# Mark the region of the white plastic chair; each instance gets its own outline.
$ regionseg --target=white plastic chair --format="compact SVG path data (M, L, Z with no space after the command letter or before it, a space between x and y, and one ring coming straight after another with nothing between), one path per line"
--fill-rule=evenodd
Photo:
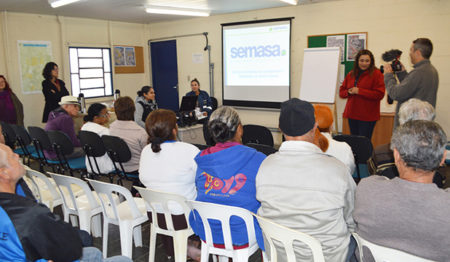
M430 260L413 255L402 251L382 246L373 243L366 240L361 237L356 233L351 233L355 239L357 243L360 257L360 261L364 261L363 250L363 246L367 247L370 251L372 255L376 262L402 262L406 261L411 262L433 262L433 260Z
M295 240L301 241L302 242L309 246L313 254L314 262L325 262L324 258L321 245L319 241L311 236L301 232L293 230L284 226L278 224L265 218L261 217L257 215L253 214L256 217L264 235L270 247L270 253L271 255L269 261L272 262L277 262L277 250L274 244L274 240L276 240L283 245L286 252L288 262L295 262L296 260L293 244Z
M188 206L190 206L192 211L196 210L200 216L204 227L206 242L202 240L201 255L201 262L209 262L209 254L213 254L218 255L220 261L228 261L228 258L223 257L231 257L234 262L247 262L250 256L259 249L256 239L254 227L254 220L251 212L245 209L232 206L222 205L205 202L195 201L187 201ZM247 248L237 249L233 248L230 226L230 220L232 216L240 217L245 223L248 232L242 232L242 234L247 234L249 242ZM211 229L208 220L209 219L220 221L222 228L222 232L224 240L224 244L225 248L218 248L214 246Z
M80 229L84 230L91 233L91 219L92 221L92 235L95 237L101 237L101 217L102 209L98 200L98 196L95 196L89 187L87 183L82 180L75 177L50 173L50 174L55 181L58 187L63 200L64 218L64 222L69 222L69 215L78 216L79 220ZM75 185L83 190L83 195L77 197L73 189ZM76 220L71 219L72 224L76 227Z
M155 262L156 235L159 234L165 235L173 237L174 245L174 254L176 262L186 261L187 251L187 245L188 237L195 234L189 226L189 216L191 209L186 204L186 200L183 196L157 191L135 186L138 191L147 204L147 210L152 212L152 220L150 234L150 243L149 262ZM174 203L175 203L182 208L188 227L188 228L180 230L175 230L172 219L173 210L172 212L169 206ZM161 228L157 218L157 213L163 213L165 218L167 229Z
M52 212L54 208L62 204L63 202L59 192L58 192L56 188L56 184L54 180L39 172L31 169L26 169L26 175L32 182L33 186L31 189L33 193L39 202L46 205Z
M141 225L148 220L147 211L145 201L141 198L133 198L129 190L124 187L110 183L106 183L94 180L88 179L89 182L100 197L103 213L104 220L103 229L103 253L104 257L107 257L108 236L108 225L113 224L119 226L121 246L122 255L132 258L132 241L134 236L134 242L136 247L142 246L142 234ZM114 200L118 194L123 197L126 200L117 205Z

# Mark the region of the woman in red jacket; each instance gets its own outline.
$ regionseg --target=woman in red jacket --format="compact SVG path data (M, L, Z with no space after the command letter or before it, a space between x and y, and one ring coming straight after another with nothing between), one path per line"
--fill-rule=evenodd
M349 72L342 84L339 93L341 98L348 98L344 112L343 117L348 119L351 134L354 135L365 136L371 140L373 130L376 122L376 121L380 119L380 101L384 96L385 90L384 77L380 70L375 67L373 54L368 50L364 49L364 50L359 51L355 58L355 62L353 70Z

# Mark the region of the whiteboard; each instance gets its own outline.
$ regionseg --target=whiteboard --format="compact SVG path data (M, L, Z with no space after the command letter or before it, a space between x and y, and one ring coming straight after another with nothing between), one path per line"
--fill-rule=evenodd
M340 59L340 51L339 47L328 47L326 48L309 48L304 50L303 70L302 75L299 98L312 103L335 103L335 95L338 82Z

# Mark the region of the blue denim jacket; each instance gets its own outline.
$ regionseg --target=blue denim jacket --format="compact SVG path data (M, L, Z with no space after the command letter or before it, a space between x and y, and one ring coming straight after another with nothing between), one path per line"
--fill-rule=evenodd
M200 109L200 111L204 112L204 111L208 113L208 117L211 114L212 110L212 102L210 97L206 91L200 90L199 90L200 92L198 96L198 106ZM189 91L191 92L186 93L186 96L196 96L195 92L193 91Z

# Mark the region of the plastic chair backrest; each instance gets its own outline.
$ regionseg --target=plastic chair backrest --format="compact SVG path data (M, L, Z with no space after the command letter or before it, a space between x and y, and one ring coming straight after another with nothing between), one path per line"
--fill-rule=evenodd
M12 125L12 127L14 131L15 132L17 137L20 138L24 146L30 145L32 141L30 136L26 130L23 126L16 125Z
M381 246L368 241L359 236L357 233L352 233L352 234L357 242L360 255L360 261L364 261L363 258L363 246L367 247L370 251L375 261L376 262L401 262L405 261L412 262L432 262L434 261L423 258L398 250L386 247Z
M55 181L60 191L60 194L64 203L64 206L73 213L78 213L78 208L76 199L76 195L73 191L71 185L77 185L82 189L88 200L91 210L97 208L99 205L87 183L80 179L74 177L63 175L54 174L49 172L51 176ZM68 195L63 193L67 191Z
M48 136L44 129L34 126L29 126L28 129L30 135L32 139L37 141L39 143L43 150L51 151L52 150L52 146Z
M210 97L212 105L212 111L215 111L218 107L218 102L216 98L214 97Z
M117 193L123 197L128 204L130 208L132 214L133 220L142 216L142 215L138 208L130 191L124 187L110 183L101 182L96 180L87 179L99 196L101 202L104 216L107 216L109 220L119 222L120 217L118 211L117 207L118 203L116 201L114 196ZM102 195L107 197L100 197Z
M14 131L10 124L9 124L5 122L0 122L0 123L2 127L2 132L5 139L5 144L11 148L14 149L15 147L16 139L17 141L16 136Z
M131 158L131 152L129 148L127 143L122 139L118 137L114 136L106 135L102 135L101 139L108 154L112 161L119 163L123 163L128 162Z
M257 125L244 125L243 128L242 144L252 143L259 144L264 144L273 147L274 145L273 137L271 131L267 128L263 126Z
M276 153L277 151L276 149L270 146L262 144L249 143L245 145L252 148L253 148L262 153L266 155L267 156L271 154Z
M313 256L315 262L325 262L324 258L321 245L319 241L311 236L302 232L296 231L275 223L267 219L254 214L258 221L263 233L266 237L266 239L269 244L271 257L270 262L277 262L277 252L273 240L277 240L278 242L283 244L285 250L287 255L287 262L295 262L296 260L294 249L293 245L295 240L299 241L307 245L311 249Z
M222 229L223 238L224 238L225 249L229 250L233 250L233 246L230 228L230 220L232 216L236 216L241 218L245 223L247 229L247 233L249 244L249 246L256 242L255 230L254 225L254 220L251 212L245 209L232 206L222 205L207 202L193 201L189 200L186 202L190 208L197 211L202 221L204 227L206 242L207 246L214 247L213 243L212 232L209 224L208 219L216 220L220 221ZM199 219L196 216L195 219Z
M51 143L55 152L59 153L59 152L63 154L65 156L70 154L73 153L74 149L72 142L66 134L60 131L47 131L48 136ZM58 148L59 150L56 149Z
M332 138L338 141L345 142L351 147L351 148L355 157L355 164L366 164L368 159L372 156L373 148L371 141L366 137L362 136L349 135L345 135L341 134L342 135L337 135Z
M103 142L100 136L97 134L93 132L87 131L80 131L79 134L80 142L87 156L92 157L98 157L103 156L106 152Z
M186 203L186 198L180 195L163 192L140 187L134 186L139 192L142 197L146 202L149 206L152 211L152 220L155 225L159 228L165 228L160 226L157 217L157 213L163 212L167 226L167 230L175 231L174 227L171 214L173 214L169 207L169 203L177 203L183 210L185 217L186 221L189 221L189 216L191 209Z
M44 184L46 185L47 190L51 193L53 200L58 200L56 199L62 198L61 197L57 190L52 183L49 178L44 174L37 171L31 169L27 169L26 172L27 176L30 177L36 186L39 194L40 199L40 203L42 199L42 189L38 186ZM37 182L41 180L41 183Z

